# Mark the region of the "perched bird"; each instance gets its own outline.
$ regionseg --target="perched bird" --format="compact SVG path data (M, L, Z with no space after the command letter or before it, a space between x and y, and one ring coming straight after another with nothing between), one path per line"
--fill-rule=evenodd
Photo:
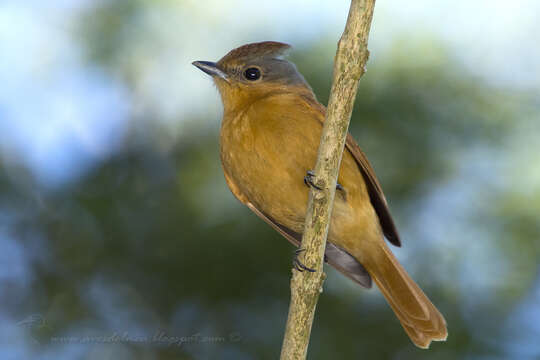
M283 54L290 46L283 43L268 41L244 45L231 51L217 62L196 61L192 64L212 76L221 96L224 110L220 138L220 153L226 181L234 196L295 245L299 246L303 229L308 198L309 171L315 165L326 108L318 102L311 88L293 64L283 58ZM399 247L401 243L380 185L367 158L349 133L341 164L325 255L326 261L352 280L369 289L373 279L395 313L409 337L418 347L427 348L432 340L445 340L447 336L445 319L396 259L383 238Z

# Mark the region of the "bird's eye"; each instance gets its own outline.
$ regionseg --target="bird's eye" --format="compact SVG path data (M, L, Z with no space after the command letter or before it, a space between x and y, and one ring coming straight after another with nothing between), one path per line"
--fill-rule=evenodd
M244 71L244 76L247 80L252 81L258 80L261 76L260 70L259 69L254 67L250 67Z

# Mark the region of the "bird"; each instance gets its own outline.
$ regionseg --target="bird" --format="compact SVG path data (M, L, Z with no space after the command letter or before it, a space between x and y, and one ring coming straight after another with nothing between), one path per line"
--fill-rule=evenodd
M264 41L241 46L230 51L217 62L195 60L192 64L212 77L221 97L223 108L220 136L220 154L225 180L230 190L235 197L298 248L301 242L309 193L309 185L315 186L311 169L315 165L326 109L318 101L312 89L293 63L284 58L291 45L274 41ZM380 290L413 343L420 348L428 348L432 341L444 341L447 337L447 325L443 316L409 275L393 254L385 240L394 245L401 246L401 241L380 184L369 161L352 136L348 133L339 172L338 181L325 252L325 261L362 287L370 288L373 281ZM298 270L312 270L300 263Z

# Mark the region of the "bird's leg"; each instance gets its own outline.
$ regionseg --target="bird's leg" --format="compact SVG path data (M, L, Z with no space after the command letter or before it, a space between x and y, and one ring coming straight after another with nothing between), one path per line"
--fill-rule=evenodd
M336 190L339 191L344 201L347 201L347 193L344 187L339 183L337 183L336 186Z
M311 272L315 272L316 270L309 268L306 266L300 261L298 257L300 253L301 253L306 250L302 248L299 248L295 250L294 254L293 263L293 267L298 271L302 272L305 270Z
M304 178L304 182L306 185L307 186L311 186L315 188L315 189L322 190L322 188L316 185L313 181L313 179L315 176L314 172L312 170L308 170Z

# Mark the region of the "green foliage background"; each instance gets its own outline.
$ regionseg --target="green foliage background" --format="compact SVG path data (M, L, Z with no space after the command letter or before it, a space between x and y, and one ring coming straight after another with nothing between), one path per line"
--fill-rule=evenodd
M18 326L18 339L7 337L5 342L21 346L28 358L107 359L277 359L288 309L292 248L287 242L233 198L226 187L220 168L218 149L218 96L210 92L200 101L209 104L209 111L165 113L150 100L142 76L153 60L188 34L156 35L144 20L151 14L173 11L189 17L190 3L104 0L86 8L70 23L70 31L80 44L84 65L116 80L127 90L130 105L128 133L114 151L73 180L56 187L46 186L26 167L3 156L0 166L0 202L3 231L22 245L31 271L19 280L5 281L1 304L12 320L39 314L27 327ZM331 270L318 306L309 353L309 359L477 359L538 358L538 340L538 281L540 197L538 151L540 102L536 92L496 86L463 67L436 37L423 36L413 56L400 40L383 53L372 52L366 76L362 79L350 130L370 158L383 185L405 245L395 252L447 319L450 335L447 342L433 344L430 351L417 350L410 342L377 289L361 289ZM313 41L298 41L290 56L323 103L327 101L336 39L328 37ZM176 93L157 93L163 104L176 97ZM201 72L199 88L212 87ZM125 340L95 340L116 335ZM172 58L168 71L179 65ZM199 54L186 54L193 60L199 60ZM197 34L189 34L190 41L197 41ZM170 82L184 81L171 75Z

